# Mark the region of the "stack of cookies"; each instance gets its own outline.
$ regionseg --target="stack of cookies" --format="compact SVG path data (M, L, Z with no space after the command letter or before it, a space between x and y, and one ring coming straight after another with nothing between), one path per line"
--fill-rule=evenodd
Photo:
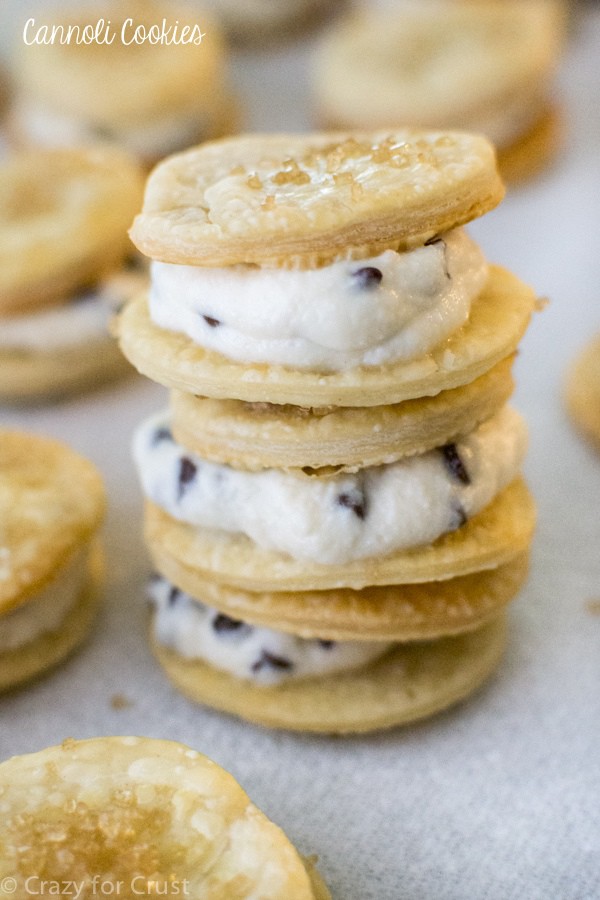
M525 425L509 407L512 358L535 305L534 293L508 272L490 264L460 226L494 207L504 195L492 147L484 138L463 133L404 130L390 133L247 136L203 145L162 162L148 179L144 206L130 233L137 247L152 259L150 297L140 296L125 306L118 323L121 348L141 373L172 389L170 409L140 426L133 451L146 500L145 536L158 576L153 583L152 644L174 684L198 701L273 727L330 732L367 731L421 718L469 694L494 669L504 646L503 610L523 583L534 522L533 502L519 474L526 443Z

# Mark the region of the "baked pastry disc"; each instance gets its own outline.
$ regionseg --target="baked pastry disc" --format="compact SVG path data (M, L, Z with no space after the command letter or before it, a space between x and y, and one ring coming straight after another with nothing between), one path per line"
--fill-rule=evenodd
M528 571L528 553L523 554L497 568L436 582L369 587L357 591L347 588L308 591L252 592L235 588L201 577L195 569L155 550L152 557L156 569L172 583L188 594L234 619L307 638L341 641L395 641L430 640L475 629L500 613L522 587Z
M326 900L331 897L317 875L313 884L307 867L283 832L260 812L229 773L197 752L175 742L136 737L103 737L83 741L65 740L62 745L8 760L0 766L0 796L3 824L0 846L0 877L14 880L18 888L30 879L68 885L76 872L106 893L108 887L125 896L164 894L197 897L275 900Z
M389 248L401 250L423 245L429 238L477 218L498 204L504 194L491 144L483 137L462 132L435 132L404 129L363 133L322 132L305 135L249 135L210 142L169 158L155 168L147 183L143 210L135 219L130 234L135 245L148 257L170 263L219 267L241 264L313 268L342 258L366 258Z
M102 554L98 545L93 550L89 566L89 579L76 603L69 612L57 630L44 633L29 643L8 651L0 651L0 692L12 689L41 674L61 662L75 650L86 638L94 621L100 602L103 565ZM0 616L0 629L3 621Z
M582 351L571 367L566 383L565 400L568 412L575 425L600 449L600 336L596 336Z
M397 552L387 556L357 560L341 565L326 565L296 560L285 554L260 548L246 536L198 528L176 520L147 500L145 510L145 537L150 550L164 569L166 559L194 570L201 580L209 579L220 584L255 592L310 591L347 587L359 590L368 586L411 584L442 580L497 567L512 560L526 550L530 544L535 523L535 508L532 498L523 480L517 477L491 504L456 531L444 535L432 544Z
M468 323L432 352L416 360L369 368L365 367L331 374L304 372L267 364L255 365L235 363L216 353L203 349L184 335L157 327L150 320L145 296L140 295L127 304L117 320L116 327L123 353L141 373L167 387L212 398L275 403L310 407L330 405L348 407L376 406L429 396L470 383L514 352L526 329L535 306L535 293L507 270L492 266L487 286L473 304Z
M490 674L499 662L505 643L505 623L501 616L476 631L427 643L412 643L400 645L379 659L360 670L318 678L293 681L274 687L258 687L198 661L189 661L153 641L154 652L173 684L192 700L268 727L310 732L337 733L366 732L408 723L428 716L462 699L475 690Z
M377 407L331 407L313 408L204 398L177 391L171 392L170 402L172 431L176 441L204 459L248 470L308 468L321 469L333 467L341 471L350 471L391 462L439 447L466 434L491 417L508 401L514 387L511 371L513 360L512 355L471 383L436 395Z
M14 315L67 300L77 290L92 284L105 274L120 265L131 248L127 235L127 228L141 200L144 185L141 170L128 155L118 149L105 147L91 147L87 149L59 150L38 150L16 155L0 166L0 314Z

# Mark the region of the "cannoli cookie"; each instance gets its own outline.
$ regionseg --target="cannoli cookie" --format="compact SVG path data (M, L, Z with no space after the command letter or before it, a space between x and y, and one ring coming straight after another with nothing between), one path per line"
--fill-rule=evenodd
M294 730L340 733L369 731L405 724L443 709L475 690L497 665L504 647L505 630L502 616L471 632L426 643L399 643L387 641L336 641L304 638L245 623L214 611L162 581L155 584L152 643L155 654L174 684L192 699L267 726Z
M572 366L567 379L565 400L570 417L583 434L600 447L600 337L595 337L580 354Z
M16 897L24 897L40 882L53 885L89 884L84 897L92 897L96 890L122 896L164 894L194 897L275 900L327 900L331 896L312 864L303 860L281 830L257 809L231 775L199 753L175 742L135 737L105 737L82 741L66 740L62 745L8 760L0 766L0 803L4 817L0 843L0 875L16 885Z
M9 159L0 169L0 401L17 401L50 397L92 386L127 371L114 340L109 333L108 323L117 308L147 283L143 271L125 268L132 251L127 235L128 224L142 196L141 170L129 157L114 149L97 148L88 150L32 151Z
M202 10L189 5L136 0L126 7L114 0L82 11L75 6L61 10L51 19L78 34L91 24L103 23L95 43L75 41L42 45L34 42L35 32L44 26L39 18L29 30L31 41L25 41L18 51L15 79L16 97L10 120L10 130L17 143L56 147L103 142L117 143L148 166L171 152L227 133L234 126L236 114L232 96L226 84L225 64L226 52L219 25Z
M96 535L104 513L105 495L100 476L91 463L56 441L19 432L0 431L0 690L6 690L44 671L61 660L84 639L90 629L97 603L100 572L100 559Z
M522 178L542 168L557 152L559 132L552 84L563 41L565 21L564 5L550 0L524 0L518 3L501 0L479 0L466 3L433 3L405 4L402 9L356 12L326 35L313 60L313 85L318 117L330 127L370 128L393 127L407 123L433 128L461 127L486 134L498 148L501 172L505 178Z

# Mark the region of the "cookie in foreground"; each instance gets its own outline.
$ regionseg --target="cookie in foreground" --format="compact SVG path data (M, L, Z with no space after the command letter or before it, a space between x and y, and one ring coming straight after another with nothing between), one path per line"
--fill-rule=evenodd
M101 558L97 535L104 514L105 494L100 475L91 463L57 441L20 432L2 430L0 438L0 690L9 689L43 672L63 659L88 635L98 603L101 574Z
M42 880L57 884L80 882L86 886L85 898L91 898L100 889L124 896L163 894L207 898L234 897L244 900L260 896L264 900L327 900L331 896L313 866L302 859L282 831L255 807L232 776L200 753L176 742L137 737L102 737L83 741L65 740L62 745L10 759L0 766L0 807L3 825L0 841L0 876L14 881L19 896L27 896L27 885Z
M597 336L582 350L572 365L567 380L565 392L565 400L568 412L572 420L580 431L600 449L600 337Z
M107 326L116 309L146 283L142 272L128 267L133 250L127 236L127 227L142 198L142 174L135 161L117 149L95 147L82 150L34 150L9 157L0 167L0 401L23 401L47 399L92 387L128 371Z

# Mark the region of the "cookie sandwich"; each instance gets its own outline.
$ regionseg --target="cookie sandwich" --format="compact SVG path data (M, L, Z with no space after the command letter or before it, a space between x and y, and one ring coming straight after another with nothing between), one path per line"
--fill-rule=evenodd
M19 898L44 885L68 886L87 899L99 892L124 896L176 896L277 900L327 900L331 896L311 862L302 859L281 829L268 819L253 803L230 774L200 753L176 742L138 737L103 737L80 741L68 739L60 745L10 759L0 765L0 805L4 822L0 839L0 875Z
M113 1L82 9L72 5L54 12L54 18L39 19L27 30L15 56L15 98L9 121L9 133L17 144L58 147L103 142L118 144L149 167L168 153L229 132L235 124L234 103L226 80L226 48L218 24L195 6L139 0L126 5ZM51 21L71 30L72 40L50 44L37 43L35 37ZM94 42L76 39L92 27L96 27Z
M600 337L596 336L580 353L572 365L568 374L565 393L565 400L568 412L576 427L600 449Z
M98 603L101 569L101 558L97 534L104 515L105 493L100 475L92 464L66 446L54 440L17 431L0 430L0 691L10 689L45 671L62 660L84 640L90 630Z
M145 536L158 577L153 582L151 640L160 661L176 685L196 700L273 727L331 732L368 731L425 716L472 692L497 665L504 643L503 611L524 580L534 520L533 502L519 474L527 441L522 417L505 405L512 391L511 361L535 304L533 292L506 270L491 265L461 226L495 206L504 195L492 147L482 136L411 130L362 134L254 135L209 144L164 161L148 179L144 205L131 230L134 242L152 261L150 293L127 304L117 321L121 348L139 371L171 389L169 410L140 425L134 440L134 455L146 501Z
M144 182L138 165L119 150L98 147L74 150L34 150L12 156L0 165L0 402L47 399L96 385L128 371L107 326L115 309L147 279L139 265L132 262L135 252L127 234L128 225L139 203Z
M320 44L313 59L313 91L317 115L328 127L369 128L416 124L429 128L460 128L483 133L497 146L500 169L504 178L515 183L544 169L555 155L560 143L560 117L553 84L564 38L565 22L564 4L550 0L471 0L462 2L404 4L401 9L357 11L332 28Z

